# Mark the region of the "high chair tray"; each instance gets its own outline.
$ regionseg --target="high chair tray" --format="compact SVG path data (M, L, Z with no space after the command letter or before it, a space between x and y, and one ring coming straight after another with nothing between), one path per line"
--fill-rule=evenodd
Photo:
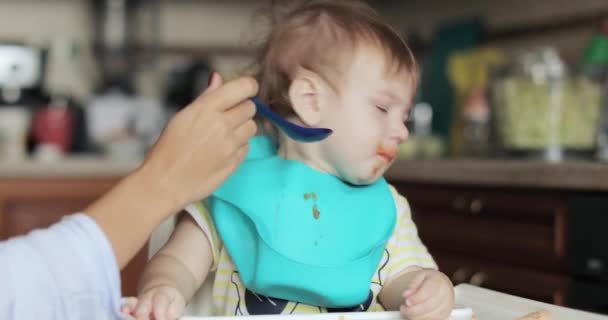
M550 312L549 320L608 320L608 316L595 314L557 306L514 296L466 284L462 284L455 287L456 302L457 306L452 313L450 320L471 320L471 309L478 320L513 320L535 311L546 310ZM403 320L398 311L382 312L340 313L286 315L269 315L222 317L198 317L184 316L181 320L299 320L307 319L314 320Z

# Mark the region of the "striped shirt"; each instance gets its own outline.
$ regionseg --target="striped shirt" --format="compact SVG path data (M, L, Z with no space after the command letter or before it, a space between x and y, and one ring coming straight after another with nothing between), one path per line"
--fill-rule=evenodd
M245 288L231 259L222 243L221 239L215 228L209 211L203 202L196 203L187 207L186 211L191 215L207 236L211 245L213 254L213 261L212 270L215 274L209 273L214 276L213 291L213 315L233 316L238 315L276 314L322 313L336 311L384 311L382 305L378 302L377 297L381 289L391 278L410 266L418 266L424 268L437 268L436 264L419 238L417 229L412 219L410 207L406 199L397 192L391 185L390 189L397 209L397 225L385 248L384 254L370 283L370 293L367 300L360 305L342 309L331 309L257 295Z

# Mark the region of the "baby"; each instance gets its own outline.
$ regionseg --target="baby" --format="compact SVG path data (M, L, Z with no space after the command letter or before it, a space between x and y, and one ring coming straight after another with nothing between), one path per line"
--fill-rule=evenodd
M259 98L284 117L302 126L330 128L334 133L320 142L306 143L295 141L272 127L266 133L251 140L248 158L228 181L209 198L186 208L169 241L149 262L142 277L140 294L123 306L123 312L134 315L139 319L174 319L182 314L186 304L209 275L213 276L213 310L216 315L282 314L398 310L410 320L442 320L448 317L454 302L453 286L448 278L438 271L435 263L418 236L406 199L384 180L383 175L395 159L398 147L409 135L405 125L416 86L417 72L414 57L401 37L363 2L353 1L298 1L272 18L273 26L257 57L258 69L256 77L260 85Z

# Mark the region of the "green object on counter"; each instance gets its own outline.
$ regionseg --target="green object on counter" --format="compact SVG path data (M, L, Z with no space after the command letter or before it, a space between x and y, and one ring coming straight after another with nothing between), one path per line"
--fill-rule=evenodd
M458 21L450 22L440 25L435 33L432 45L432 50L426 62L423 66L423 72L420 85L421 95L420 100L429 103L433 108L432 130L446 139L451 135L453 118L455 116L454 109L454 93L447 76L447 66L448 60L452 53L462 50L466 50L475 47L479 44L483 26L480 18L468 18Z
M600 26L597 31L595 31L590 41L585 50L582 63L587 66L592 65L608 65L608 20L605 20Z
M582 150L594 148L600 119L601 105L601 89L598 84L584 77L575 77L556 82L535 83L532 79L518 76L510 76L497 82L495 88L495 102L497 106L498 128L504 146L508 149L540 149L553 145L569 149Z

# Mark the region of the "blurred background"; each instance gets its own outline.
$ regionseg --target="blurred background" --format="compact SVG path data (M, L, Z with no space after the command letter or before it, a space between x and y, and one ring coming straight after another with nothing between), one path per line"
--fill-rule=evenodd
M406 38L423 70L411 115L407 123L412 135L399 151L399 158L385 177L409 199L421 236L446 274L457 284L465 282L542 301L608 314L608 234L604 229L608 224L608 97L608 2L604 0L425 0L369 0L371 4ZM168 118L204 90L211 69L229 79L243 73L251 60L256 32L254 14L269 1L223 0L0 0L0 239L4 239L57 221L61 216L82 209L139 164L160 133ZM125 295L134 295L139 274L148 254L145 248L123 272Z

